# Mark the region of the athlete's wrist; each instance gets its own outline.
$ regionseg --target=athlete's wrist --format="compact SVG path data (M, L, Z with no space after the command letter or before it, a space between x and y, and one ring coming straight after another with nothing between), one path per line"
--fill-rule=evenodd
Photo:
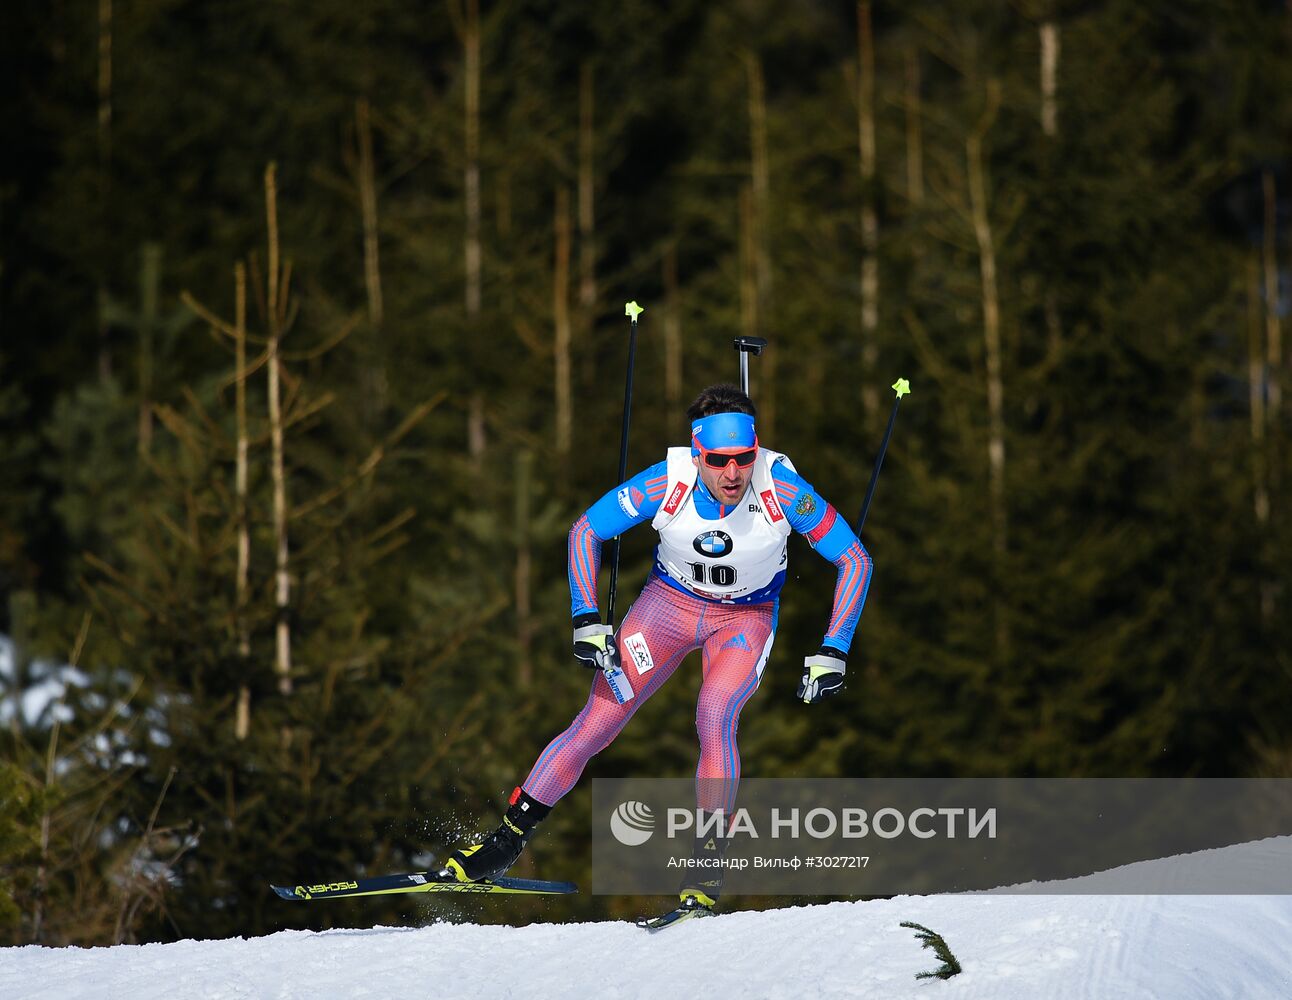
M846 662L848 655L848 650L839 648L827 642L822 644L818 650L817 655L831 657Z
M576 630L583 628L589 625L600 623L600 615L598 610L592 610L572 616L572 627Z

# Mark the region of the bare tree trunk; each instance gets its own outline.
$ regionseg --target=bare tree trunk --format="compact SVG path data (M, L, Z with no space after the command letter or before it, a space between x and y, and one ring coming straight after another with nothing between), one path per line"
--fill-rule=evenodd
M1261 177L1261 189L1265 199L1264 238L1260 249L1265 291L1265 350L1262 354L1261 331L1259 324L1248 336L1251 373L1253 475L1257 477L1255 502L1257 524L1260 528L1262 553L1269 552L1270 510L1281 498L1278 448L1275 443L1278 439L1279 411L1283 401L1283 386L1279 383L1280 367L1283 363L1283 328L1279 318L1279 276L1274 242L1278 233L1273 172L1265 171ZM1261 619L1269 623L1274 620L1274 581L1264 576L1267 557L1261 559ZM1269 433L1270 427L1275 429L1273 442Z
M981 119L966 141L966 148L972 223L979 252L989 421L989 485L994 548L998 572L1002 571L1007 548L1007 523L1005 477L1006 454L1004 436L1002 354L995 245L989 214L989 196L983 150L983 141L991 126L999 106L999 86L993 81L988 85L987 106ZM1009 636L1003 610L997 601L997 649L1003 654L1008 650Z
M52 802L51 790L54 784L58 745L61 726L61 712L55 711L52 715L51 731L47 747L43 785L44 795L41 820L39 846L39 857L34 884L34 900L32 918L32 943L42 944L45 902L48 878L48 861L52 820L51 808ZM77 638L68 661L70 667L75 668L79 666L79 659L88 635L91 619L90 611L85 611ZM59 705L64 702L60 696Z
M112 362L107 319L107 270L109 231L108 208L111 196L112 122L112 41L113 13L112 0L98 0L97 146L98 153L99 237L102 243L99 249L97 290L98 310L98 360L100 377L106 381L112 374Z
M597 247L595 225L595 80L592 62L586 59L580 66L579 95L579 144L577 190L577 207L579 246L578 310L575 320L579 341L585 345L591 344L596 321L597 279ZM569 357L564 362L567 388L571 381ZM566 477L566 463L561 461L562 477ZM567 432L565 440L568 449L570 439ZM566 418L572 421L572 407ZM560 448L560 431L558 427L558 452ZM563 460L566 453L560 452Z
M1253 495L1256 520L1263 531L1269 519L1270 505L1266 476L1266 427L1265 390L1267 377L1266 362L1262 333L1262 318L1260 281L1258 275L1258 265L1253 252L1247 264L1249 402L1250 406L1250 432L1252 445Z
M139 336L140 340L139 361L139 453L145 455L150 453L153 427L152 397L154 374L154 355L159 313L159 294L161 255L162 251L159 244L148 242L143 247L141 271L141 311L139 317Z
M499 169L495 184L496 218L497 234L500 240L505 241L511 236L512 217L511 174L509 167L504 166Z
M760 60L753 52L746 50L745 58L749 87L749 110L751 141L751 243L754 284L754 296L756 301L754 335L762 335L769 315L772 291L772 275L769 244L770 186L765 85ZM759 399L760 425L770 441L774 436L776 410L775 377L777 352L769 350L762 358Z
M241 741L247 738L250 728L250 687L247 673L250 668L250 639L246 616L249 588L250 536L248 518L248 439L246 385L247 372L246 355L246 267L240 261L235 267L235 416L236 442L235 477L235 514L237 522L237 561L236 594L237 642L240 665L243 675L239 688L235 719L235 739Z
M1277 227L1276 213L1277 207L1275 180L1272 172L1267 169L1263 173L1262 181L1264 204L1263 235L1263 254L1267 370L1266 374L1268 399L1267 422L1272 427L1278 428L1281 414L1281 378L1283 362L1281 323L1278 310L1279 304L1278 265L1276 251ZM1279 494L1282 472L1275 455L1272 451L1268 468L1271 491Z
M682 358L680 302L678 276L677 241L672 240L665 251L662 264L663 272L662 276L665 295L664 338L665 356L665 391L666 409L670 414L680 411L682 399Z
M1058 73L1059 39L1058 25L1051 20L1040 25L1041 57L1041 131L1051 138L1058 136ZM1056 351L1063 338L1063 328L1058 312L1058 305L1053 288L1046 288L1045 293L1045 328L1048 334L1050 351Z
M592 63L585 61L581 67L580 84L580 125L578 193L579 212L580 270L579 304L590 326L594 313L596 298L596 254L594 196L594 84Z
M858 84L858 122L861 199L861 229L862 255L860 279L861 291L861 341L863 414L867 425L872 425L878 420L879 400L876 378L878 359L878 298L879 290L875 120L874 107L875 73L870 2L863 0L857 4L859 65Z
M382 326L384 313L379 261L378 213L369 101L361 97L356 103L356 126L359 154L358 184L363 228L364 270L368 301L370 323L375 330Z
M920 58L918 49L912 44L906 51L906 70L905 74L906 90L906 164L908 197L913 207L921 205L924 197L922 134L922 108Z
M31 627L30 618L35 613L29 602L34 601L34 592L21 592L9 594L8 606L12 655L11 678L6 694L13 702L14 706L20 706L27 690L35 680L30 673L30 657L28 653L28 631ZM25 745L24 725L25 715L16 708L9 715L9 725L14 747Z
M521 449L516 460L516 490L515 531L517 551L515 574L515 588L518 658L518 684L523 689L529 688L532 680L531 641L533 630L531 615L531 559L530 536L530 503L532 456L528 449Z
M571 447L572 433L571 356L571 326L569 298L571 244L572 239L568 190L563 187L557 191L554 223L555 235L555 256L553 278L553 311L555 331L554 355L555 359L556 448L560 456L568 455Z
M464 181L466 218L465 241L466 309L469 317L475 318L481 310L481 217L479 139L480 93L480 33L478 0L466 0L466 16L463 39L465 68L465 174Z
M463 27L463 40L465 71L465 170L464 183L466 222L465 229L465 300L468 335L473 341L477 334L482 301L481 278L482 259L479 136L481 69L480 62L480 29L478 0L466 0L466 15ZM483 393L477 389L472 394L469 405L468 436L469 453L477 463L482 459L487 443L485 431Z
M1057 137L1057 73L1060 54L1060 35L1058 25L1050 20L1040 25L1039 30L1041 57L1040 76L1042 100L1041 109L1041 123L1044 134L1050 137ZM1062 326L1054 288L1047 287L1044 298L1044 311L1050 352L1057 352L1062 339Z
M268 378L268 403L271 437L271 466L273 490L273 517L276 542L276 650L275 669L278 676L278 688L281 694L288 695L292 693L290 627L288 618L290 597L289 552L287 525L287 509L279 360L280 321L279 304L279 250L277 224L275 167L271 163L265 174L269 243L269 258L267 278L269 339L267 360Z
M1041 123L1044 134L1052 137L1057 135L1057 71L1060 52L1060 38L1058 26L1052 21L1045 21L1039 28L1041 59L1040 76L1042 100L1041 107Z
M468 451L471 457L479 462L487 446L487 433L485 403L483 392L475 391L470 395L468 414Z
M380 270L378 212L370 105L367 97L356 100L356 136L358 151L356 186L358 191L362 222L364 279L367 292L370 340L368 358L361 371L364 387L364 408L371 421L385 408L388 392L387 362L382 337L384 306Z
M50 794L53 785L58 742L61 728L61 716L56 712L52 721L46 757L43 789L45 794L41 819L39 843L39 857L33 886L32 943L43 944L45 905L48 881L48 861L52 820Z

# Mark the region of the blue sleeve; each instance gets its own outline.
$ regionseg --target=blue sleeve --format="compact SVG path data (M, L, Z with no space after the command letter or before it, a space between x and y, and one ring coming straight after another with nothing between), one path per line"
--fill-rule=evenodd
M667 484L667 461L650 466L620 486L608 492L593 504L586 513L591 527L598 537L605 540L615 537L635 525L654 518L659 509Z
M598 612L597 601L601 543L622 533L636 524L652 519L658 510L667 485L667 462L662 462L650 467L602 497L577 519L570 532L568 543L568 571L571 594L571 618Z
M848 653L867 596L873 568L872 560L846 521L812 486L781 463L777 463L772 470L778 500L792 527L804 535L819 554L836 565L838 572L831 618L822 645Z
M806 536L816 548L823 534L822 526L826 521L828 512L833 509L817 492L814 487L782 462L778 462L772 466L772 476L778 500L786 517L794 530ZM823 553L827 559L832 557Z

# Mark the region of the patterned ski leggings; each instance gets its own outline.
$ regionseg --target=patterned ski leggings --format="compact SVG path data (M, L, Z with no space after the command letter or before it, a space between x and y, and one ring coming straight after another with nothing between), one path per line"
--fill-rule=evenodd
M736 736L740 711L756 690L773 643L776 621L776 604L726 605L703 600L680 591L652 576L620 627L617 636L622 665L637 695L623 706L617 703L602 673L596 672L588 702L569 727L545 748L522 785L526 792L542 803L553 805L575 785L590 759L613 741L639 707L664 684L691 651L703 649L703 679L695 717L701 750L697 770L697 805L700 809L733 811L740 771Z

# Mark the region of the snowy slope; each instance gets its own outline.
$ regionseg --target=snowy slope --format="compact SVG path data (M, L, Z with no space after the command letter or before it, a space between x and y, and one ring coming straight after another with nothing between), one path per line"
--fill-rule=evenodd
M515 927L440 924L427 927L283 932L259 938L89 949L0 948L0 998L7 1000L162 1000L295 1000L299 998L542 998L595 997L601 1000L711 996L753 998L989 998L993 1000L1156 998L1163 1000L1288 1000L1292 995L1292 896L986 895L916 897L732 913L649 935L629 924L613 922ZM915 974L939 964L900 923L913 919L943 935L965 970L950 981L916 980Z

